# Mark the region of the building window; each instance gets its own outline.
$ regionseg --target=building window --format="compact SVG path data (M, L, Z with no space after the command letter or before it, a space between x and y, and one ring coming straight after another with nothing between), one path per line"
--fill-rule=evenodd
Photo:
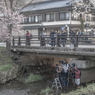
M46 15L46 21L50 21L50 15Z
M27 18L24 18L24 23L27 23L28 22Z
M35 16L35 22L41 22L42 20L41 16L39 15L40 16Z
M65 13L60 13L60 20L64 20L65 18Z
M53 21L54 21L54 14L51 14L50 16L50 20Z
M63 13L58 14L60 15L59 18L60 16L60 20L62 20L69 19L70 15L67 11L67 13L65 12Z
M82 15L75 13L77 14L72 14L72 20L80 20L80 17L82 17Z
M24 18L22 18L21 22L24 23Z
M46 14L46 21L54 21L54 14Z
M70 15L69 13L66 13L66 19L69 19Z
M91 21L91 16L92 18L91 14L88 14L86 17L86 21Z
M31 17L29 17L29 24L31 21Z
M35 21L35 17L33 15L31 18L32 23L33 22Z
M91 17L91 21L95 21L95 17Z

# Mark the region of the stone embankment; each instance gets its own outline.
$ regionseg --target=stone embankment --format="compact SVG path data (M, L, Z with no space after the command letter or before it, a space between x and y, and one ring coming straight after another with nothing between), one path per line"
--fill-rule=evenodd
M18 66L16 65L15 65L11 66L12 67L8 70L0 71L0 83L5 83L16 78L17 78L18 72Z
M14 63L11 58L7 57L5 52L5 48L4 47L0 47L0 83L5 83L16 78L17 78L19 69L19 66Z

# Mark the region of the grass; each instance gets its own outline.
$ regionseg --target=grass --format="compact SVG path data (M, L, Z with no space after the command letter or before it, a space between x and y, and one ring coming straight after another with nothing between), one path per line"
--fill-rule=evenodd
M38 81L42 80L42 76L40 75L35 75L31 73L29 77L24 81L27 83L29 83Z
M87 87L82 87L81 85L81 88L76 90L77 91L71 91L71 92L67 94L63 94L63 93L60 95L95 95L95 83L91 83L93 84L87 84Z
M45 94L44 95L52 91L52 88L51 90L48 86L45 90L41 90L41 94Z
M11 58L5 55L7 54L5 52L6 48L4 47L0 47L0 71L5 71L9 70L14 66L12 64L13 62Z
M5 65L0 65L0 71L7 71L11 69L13 67L12 64L7 64Z
M6 48L4 47L0 47L0 64L4 65L8 64L12 64L13 62L11 58L7 56L5 52Z

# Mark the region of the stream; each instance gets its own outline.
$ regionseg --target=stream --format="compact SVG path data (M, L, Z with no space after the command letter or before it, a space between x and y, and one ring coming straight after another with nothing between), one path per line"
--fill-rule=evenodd
M33 83L26 83L28 84L17 81L19 80L14 80L9 82L5 84L1 84L0 87L0 95L40 95L40 93L42 89L46 89L47 87L51 87L52 83L52 75L47 74L46 77L47 75L47 79L45 79L41 81ZM69 84L69 85L68 89L64 89L64 87L61 91L61 92L66 93L75 89L76 88L71 85L73 84ZM61 95L59 94L51 94L54 95Z

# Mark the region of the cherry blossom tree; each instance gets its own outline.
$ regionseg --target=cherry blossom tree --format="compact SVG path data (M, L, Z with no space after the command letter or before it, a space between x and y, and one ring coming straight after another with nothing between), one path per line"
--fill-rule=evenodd
M21 20L23 17L23 15L21 15L20 16L19 11L12 11L11 9L7 8L3 5L1 7L0 5L1 9L1 13L2 15L0 17L0 26L1 24L0 33L0 38L3 38L3 40L8 40L9 42L13 32L20 32L21 31L21 27L20 22L21 24Z
M91 0L71 0L76 2L74 3L73 4L73 16L80 16L80 23L81 23L80 27L83 32L84 30L84 26L85 26L90 25L89 21L87 21L88 16L91 12L91 10L95 9L95 5L92 1L91 3ZM88 26L88 27L89 27L90 26Z
M21 24L20 24L23 17L24 16L20 14L20 9L24 6L21 4L19 4L23 2L25 6L25 2L28 1L28 3L31 2L31 3L35 1L36 0L0 0L0 15L1 13L0 18L0 38L2 38L4 42L5 40L7 42L6 47L6 54L7 52L9 57L10 53L11 41L12 33L17 33L21 32L22 27ZM39 2L43 0L38 0Z
M12 6L11 7L11 8L6 5L6 1L5 3L4 0L2 0L0 3L0 15L1 13L0 18L0 38L2 38L2 40L7 42L6 47L7 54L10 55L10 47L11 43L10 45L11 41L12 33L20 32L22 27L21 26L20 24L21 22L22 17L23 19L23 15L19 14L19 11L14 8L14 10Z

